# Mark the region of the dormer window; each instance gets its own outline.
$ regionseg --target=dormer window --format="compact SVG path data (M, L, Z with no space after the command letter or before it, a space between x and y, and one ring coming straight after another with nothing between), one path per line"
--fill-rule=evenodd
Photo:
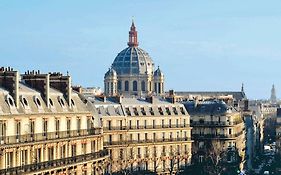
M154 116L154 112L152 107L150 107L149 110L152 116L153 114Z
M164 115L163 111L161 107L158 107L158 112L159 110L160 115Z
M166 107L166 112L168 115L172 115L171 114L169 107Z
M64 100L60 97L59 96L58 101L63 108L65 105Z
M49 103L52 107L54 105L52 100L53 99L49 98Z
M129 108L126 108L126 114L129 116L131 116L131 112L130 112Z
M175 115L179 115L178 114L176 107L173 107L173 111Z
M6 97L6 101L9 106L11 107L15 107L15 104L13 99L12 96L8 95Z
M134 113L137 117L139 114L137 110L137 108L133 108L134 112Z
M185 115L185 111L183 107L180 108L182 114Z
M72 106L75 106L75 103L73 99L71 99L71 102Z
M22 97L22 103L25 105L23 106L28 106L28 103L25 97Z
M143 116L144 115L145 117L146 113L146 112L144 108L142 106L141 111Z
M35 96L34 99L35 104L39 107L41 107L41 102L37 96Z

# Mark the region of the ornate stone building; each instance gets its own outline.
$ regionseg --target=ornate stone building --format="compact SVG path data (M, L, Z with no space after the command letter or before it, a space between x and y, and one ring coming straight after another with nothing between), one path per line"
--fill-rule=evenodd
M96 97L92 101L102 120L104 135L104 145L110 154L110 172L119 172L124 173L135 172L139 174L144 174L149 171L159 174L166 174L170 172L174 173L191 164L191 143L192 145L191 134L190 119L186 110L182 104L178 103L173 103L166 99L151 97L147 97L146 99L119 97Z
M118 95L131 96L140 96L153 94L160 95L164 95L164 74L159 68L154 72L154 64L148 53L142 49L138 47L138 38L136 28L133 21L129 33L129 38L128 47L121 51L116 57L110 69L106 73L104 77L104 91L106 96L114 96Z
M246 139L244 122L241 113L234 108L219 100L207 100L205 101L189 101L184 103L185 106L190 115L190 123L192 127L192 140L194 140L192 147L193 160L198 163L198 162L203 164L207 162L209 158L220 161L215 163L222 164L224 168L231 167L230 169L235 170L232 166L235 166L241 170L244 168L245 158ZM213 167L219 169L214 163Z
M54 174L100 174L104 173L107 166L108 153L103 147L102 127L98 123L94 111L86 101L82 100L77 93L72 90L71 85L71 77L56 73L42 74L38 71L27 72L20 77L19 72L15 71L10 68L1 68L0 71L0 168L0 174L33 174L37 175Z

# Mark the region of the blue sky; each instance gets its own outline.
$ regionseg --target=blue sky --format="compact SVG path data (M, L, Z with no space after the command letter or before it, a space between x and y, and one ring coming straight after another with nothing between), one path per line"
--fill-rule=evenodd
M240 90L243 81L245 85L245 90L249 98L269 98L272 84L276 84L277 96L281 97L281 48L281 0L264 1L260 0L207 0L180 0L176 1L154 0L145 0L141 1L131 0L110 0L106 1L88 0L79 1L63 0L50 0L46 1L32 0L27 1L3 0L0 3L0 58L2 66L11 66L23 73L27 70L38 69L44 72L59 71L65 73L69 71L73 78L73 83L85 86L98 86L103 87L103 76L118 53L127 46L128 32L133 15L137 26L140 47L147 51L158 66L164 71L166 80L166 90L170 89L192 91L205 91Z

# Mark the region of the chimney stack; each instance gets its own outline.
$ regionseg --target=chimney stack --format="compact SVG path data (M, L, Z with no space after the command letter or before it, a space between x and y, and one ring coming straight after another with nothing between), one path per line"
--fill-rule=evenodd
M72 87L71 86L71 77L69 75L65 76L64 77L61 73L57 72L58 73L51 73L50 76L50 86L58 90L63 93L66 99L69 106L71 106Z
M13 69L9 67L7 68L1 67L0 70L0 86L4 87L7 91L8 90L12 97L13 97L16 107L19 107L19 82L20 78L19 77L19 73L18 71L14 71Z
M50 82L49 84L50 75L48 74L40 74L40 71L37 72L37 74L34 74L34 71L29 71L29 70L24 74L22 76L22 80L28 85L32 88L37 90L42 94L43 98L46 103L46 104L49 108L49 100Z

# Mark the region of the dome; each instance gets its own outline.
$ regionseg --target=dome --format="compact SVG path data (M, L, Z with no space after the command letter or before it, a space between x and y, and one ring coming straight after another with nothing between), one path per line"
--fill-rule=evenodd
M108 68L110 69L106 72L105 77L105 78L108 77L116 77L117 75L116 71L112 68Z
M159 65L158 68L154 73L154 77L155 76L161 77L164 76L163 72L160 70Z
M112 66L116 71L118 75L138 75L153 74L154 66L154 64L148 53L146 52L142 49L138 47L134 46L130 47L128 47L120 52L116 57L112 65Z

